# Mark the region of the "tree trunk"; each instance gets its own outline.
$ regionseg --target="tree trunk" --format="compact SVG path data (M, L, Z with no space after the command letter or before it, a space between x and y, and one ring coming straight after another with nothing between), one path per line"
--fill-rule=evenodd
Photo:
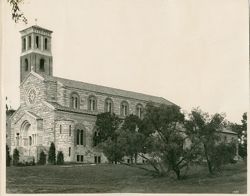
M172 169L174 170L174 171L176 175L178 181L179 179L180 181L181 176L180 175L180 169L177 167Z
M138 155L140 156L148 161L148 162L155 170L158 175L160 175L161 172L160 171L157 167L155 163L146 157L141 154Z
M134 155L130 156L131 164L133 164L133 156Z
M206 145L204 143L204 149L207 162L208 168L210 174L213 174L213 171L211 162L210 162L208 154Z
M138 156L136 152L134 156L135 158L135 164L137 164L137 158Z

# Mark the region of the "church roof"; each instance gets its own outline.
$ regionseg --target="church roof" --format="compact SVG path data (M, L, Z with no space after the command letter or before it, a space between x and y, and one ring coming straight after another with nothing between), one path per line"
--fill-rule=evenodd
M46 80L58 82L62 83L63 85L68 87L82 89L94 92L98 92L100 93L118 96L126 98L128 98L140 100L148 102L152 101L153 102L161 104L174 105L176 105L175 104L161 97L154 96L141 93L134 92L130 91L113 88L99 85L87 83L79 81L72 80L63 78L45 75L42 76L46 79L44 80Z
M64 106L61 105L56 102L53 102L45 101L52 106L53 106L54 109L61 111L71 112L85 114L97 115L98 113L97 111L93 111L78 109L73 108Z

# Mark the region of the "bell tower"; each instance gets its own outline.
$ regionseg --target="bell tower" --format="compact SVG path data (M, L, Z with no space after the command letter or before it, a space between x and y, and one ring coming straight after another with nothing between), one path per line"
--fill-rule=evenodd
M31 70L41 75L48 75L52 76L53 74L53 59L51 51L51 37L52 31L43 28L36 25L35 25L20 31L21 35L22 47L21 51L20 64L20 77L21 83L27 75L31 72Z

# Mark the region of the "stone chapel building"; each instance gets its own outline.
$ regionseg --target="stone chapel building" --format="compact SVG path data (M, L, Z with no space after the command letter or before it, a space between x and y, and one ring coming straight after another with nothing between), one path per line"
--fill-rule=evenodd
M107 162L106 157L94 147L93 138L96 133L95 128L96 114L106 112L113 112L117 115L122 118L130 114L135 114L141 117L144 108L147 102L151 101L157 104L174 104L164 98L102 86L62 78L53 76L53 57L51 51L52 36L51 38L52 31L40 27L35 25L21 31L22 48L20 60L20 106L17 110L11 117L11 129L10 137L11 153L16 147L20 153L20 159L24 161L35 159L37 163L41 149L47 154L51 142L54 142L57 151L63 151L65 162L102 163Z
M134 114L141 118L144 107L149 102L153 102L156 104L166 104L168 105L175 104L163 98L124 90L97 85L62 78L53 76L53 57L51 51L51 37L52 31L46 29L35 25L21 31L22 48L20 60L20 107L8 118L7 125L7 142L11 149L11 153L16 147L19 151L20 155L20 161L30 161L34 158L36 163L42 150L47 154L51 143L54 142L57 152L62 150L65 162L96 163L105 163L107 160L103 153L96 148L93 141L93 137L97 134L95 127L96 115L105 112L113 112L121 118L131 114ZM237 134L229 130L224 130L222 136L228 140L237 139Z

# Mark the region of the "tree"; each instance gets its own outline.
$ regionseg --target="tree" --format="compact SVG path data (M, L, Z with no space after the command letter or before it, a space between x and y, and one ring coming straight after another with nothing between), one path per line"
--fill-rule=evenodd
M140 152L142 152L143 144L144 146L143 142L145 138L143 134L141 133L140 132L140 128L142 123L141 119L137 118L139 117L132 114L125 118L120 131L119 138L126 144L123 146L125 151L124 154L130 157L132 161L135 160L135 163L137 163L137 159L139 151Z
M224 166L225 165L229 163L234 163L235 151L236 150L235 143L233 142L228 143L224 142L221 142L215 146L212 150L213 150L211 154L211 161L213 165L213 170L221 172Z
M13 154L13 165L16 166L18 165L19 161L19 157L20 157L18 149L15 148Z
M181 179L181 172L182 168L187 167L190 162L194 159L195 152L195 148L192 143L189 147L185 147L186 140L187 138L183 132L184 113L182 114L179 107L175 105L165 105L163 104L158 107L151 103L146 105L146 110L142 124L140 132L144 134L145 138L144 146L142 151L139 155L146 159L150 163L154 170L158 175L166 175L168 172L173 171L178 179ZM143 155L147 152L147 156Z
M111 140L114 140L117 136L117 131L121 123L121 121L114 113L106 112L107 113L102 113L97 115L96 126L96 127L98 134L98 140L100 143L105 141L109 138L111 138Z
M213 115L209 115L209 114L202 111L198 108L195 109L193 109L189 115L189 120L186 121L185 126L186 130L186 134L193 138L193 142L198 146L202 148L203 154L205 159L207 163L209 174L213 174L215 170L219 169L222 166L219 164L224 164L228 163L225 157L225 151L231 152L230 157L234 155L227 145L223 144L221 141L221 131L224 126L224 119L225 119L224 115L217 113Z
M230 124L231 129L236 133L237 133L238 137L239 145L239 155L244 159L246 159L247 155L247 113L243 113L242 117L241 124L233 123Z
M49 149L48 158L48 163L52 164L56 164L56 157L55 146L53 142L52 142Z
M240 127L238 134L238 136L240 140L239 149L239 155L245 159L246 159L247 155L247 113L244 113L242 117L242 121L241 119L242 125Z
M42 152L41 150L39 157L39 159L38 164L41 165L45 165L46 163L46 155L43 150Z
M99 145L105 155L109 161L110 162L117 164L117 163L122 161L122 160L125 155L123 147L124 147L124 143L121 138L117 137L113 142L110 137Z
M32 161L31 165L32 164L34 167L35 163L35 158L33 156Z
M9 149L8 145L6 145L6 166L10 166L11 160Z
M6 1L10 4L11 8L12 19L16 22L15 23L19 22L20 20L24 22L26 25L27 23L28 22L26 17L25 17L23 12L21 11L20 7L20 3L21 3L25 0L8 0Z
M124 155L123 154L120 149L121 147L119 141L118 142L119 129L121 122L121 121L114 113L110 113L109 112L105 113L97 114L96 127L98 133L99 134L94 137L94 143L99 144L98 146L103 150L103 152L110 162L114 162L116 163L121 160Z
M64 163L64 156L62 151L59 151L57 155L57 165L63 165Z

